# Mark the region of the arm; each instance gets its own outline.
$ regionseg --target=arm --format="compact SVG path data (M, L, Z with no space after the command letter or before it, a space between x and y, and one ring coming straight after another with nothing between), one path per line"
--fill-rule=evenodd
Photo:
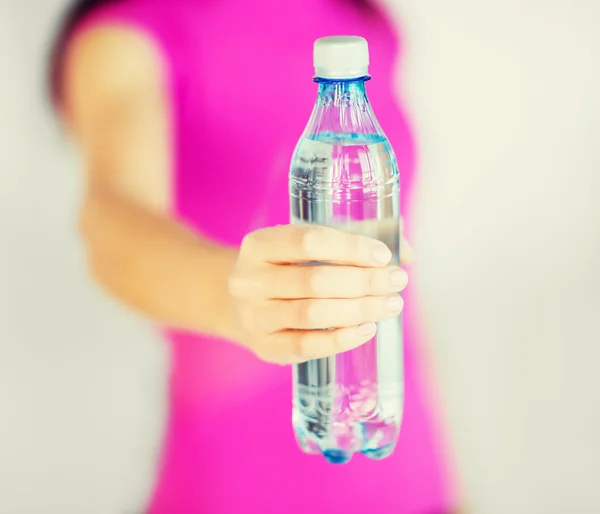
M170 204L170 152L167 102L161 81L161 62L150 42L135 33L121 29L97 28L84 33L74 40L66 57L65 90L65 120L83 152L86 174L86 191L80 214L80 226L86 246L90 271L98 282L127 304L168 325L235 338L233 311L227 289L227 279L237 255L237 250L216 245L169 218Z
M101 28L86 33L74 42L67 57L66 94L67 120L82 149L86 164L86 192L81 211L81 225L92 273L101 284L124 302L167 325L209 333L240 342L268 362L290 363L328 356L360 346L373 337L377 321L398 315L404 305L397 293L406 286L406 272L395 266L388 266L393 254L381 241L324 227L302 225L271 227L247 235L239 250L221 246L195 233L170 218L170 157L168 111L161 83L160 60L147 40L127 30ZM293 266L314 261L337 264L333 266Z

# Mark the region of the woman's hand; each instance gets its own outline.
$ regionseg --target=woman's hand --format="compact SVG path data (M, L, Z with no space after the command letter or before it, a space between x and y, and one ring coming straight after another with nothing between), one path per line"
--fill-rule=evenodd
M400 314L403 307L403 300L398 294L407 284L407 272L396 266L389 266L392 256L388 247L380 241L364 236L351 234L326 227L311 225L286 225L259 230L250 234L243 241L237 261L229 280L229 290L234 302L242 332L240 342L247 346L263 360L280 364L295 363L328 356L347 351L362 345L376 334L376 322ZM306 265L315 262L332 265Z

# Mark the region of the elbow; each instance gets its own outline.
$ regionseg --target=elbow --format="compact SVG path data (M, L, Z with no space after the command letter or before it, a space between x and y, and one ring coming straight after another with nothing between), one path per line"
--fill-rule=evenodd
M113 291L115 287L114 267L110 263L115 261L114 249L111 249L105 234L111 229L107 225L107 217L104 212L107 207L103 206L100 200L91 195L84 202L80 211L78 221L78 231L84 246L87 271L90 278L104 288Z
M137 269L140 259L136 259L134 239L126 221L127 217L122 202L118 197L108 192L96 191L90 191L85 199L80 210L78 221L78 230L84 245L87 269L89 277L105 292L120 303L136 309L144 309L145 300L143 296L144 292L140 290Z

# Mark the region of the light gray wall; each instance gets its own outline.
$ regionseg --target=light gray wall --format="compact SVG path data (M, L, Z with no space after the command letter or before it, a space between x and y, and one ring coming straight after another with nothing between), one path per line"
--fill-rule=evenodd
M138 514L150 487L164 417L167 353L163 343L145 324L114 305L89 283L84 268L82 249L75 233L75 216L81 183L75 161L43 101L42 86L45 52L54 21L64 2L53 0L2 0L0 7L0 192L0 510L1 514Z
M409 102L419 141L419 177L414 193L414 235L418 259L412 278L419 288L440 395L471 504L476 514L592 514L600 512L599 469L600 435L600 201L600 3L592 0L400 0L407 34L404 93Z

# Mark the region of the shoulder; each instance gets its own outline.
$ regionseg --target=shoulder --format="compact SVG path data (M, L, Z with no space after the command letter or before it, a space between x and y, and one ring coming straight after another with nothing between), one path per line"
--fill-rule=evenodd
M77 34L68 45L65 54L61 82L61 108L67 121L76 122L72 117L85 118L110 115L111 111L125 105L132 107L148 98L154 99L163 92L164 74L164 64L152 41L140 33L121 27L98 25Z
M67 88L83 84L90 93L108 93L128 90L155 82L163 67L160 54L153 41L143 34L128 28L101 24L89 28L76 34L67 47L64 57L64 81Z
M179 1L169 2L131 0L125 1L109 2L89 13L74 26L66 37L59 60L57 78L60 101L65 101L77 90L85 90L88 96L97 94L118 93L125 94L129 91L159 85L168 86L176 81L181 74L181 65L186 62L187 38L189 21L184 10L178 8Z

